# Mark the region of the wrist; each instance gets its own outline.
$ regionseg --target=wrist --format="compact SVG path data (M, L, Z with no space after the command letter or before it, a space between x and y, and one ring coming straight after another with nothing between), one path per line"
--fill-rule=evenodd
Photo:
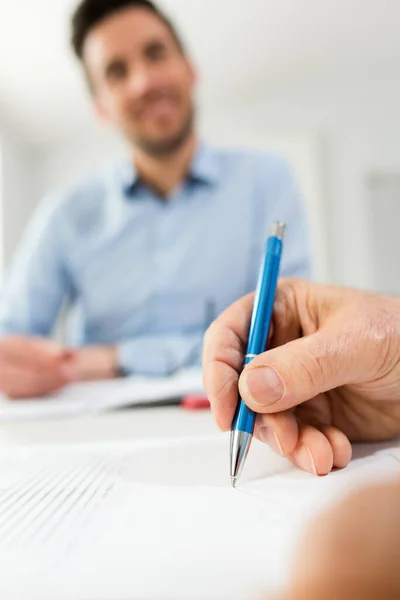
M78 381L101 380L112 379L119 375L118 353L116 347L112 346L89 346L81 349L76 353L75 364Z

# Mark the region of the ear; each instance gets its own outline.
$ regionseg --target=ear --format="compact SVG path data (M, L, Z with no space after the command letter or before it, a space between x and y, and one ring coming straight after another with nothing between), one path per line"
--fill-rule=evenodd
M111 118L106 108L98 96L94 95L92 97L92 102L93 108L95 115L103 124L110 125L111 123Z
M194 87L197 85L198 79L198 74L195 68L191 62L192 61L190 61L186 59L186 66L188 73L191 86Z

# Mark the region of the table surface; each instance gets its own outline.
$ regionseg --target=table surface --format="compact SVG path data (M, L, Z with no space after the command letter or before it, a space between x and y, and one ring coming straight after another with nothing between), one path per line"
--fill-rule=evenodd
M139 439L148 438L170 438L207 435L216 433L217 429L209 410L191 411L175 406L137 409L137 408L93 415L83 415L79 417L47 420L0 422L0 444L38 444L101 442Z

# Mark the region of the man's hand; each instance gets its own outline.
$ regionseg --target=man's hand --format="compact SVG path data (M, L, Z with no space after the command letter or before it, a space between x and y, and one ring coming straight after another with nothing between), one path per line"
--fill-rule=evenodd
M253 303L253 294L241 299L223 313L210 327L206 334L203 361L204 383L216 421L224 431L230 428L238 398L238 388L245 403L259 414L254 435L304 470L320 475L328 474L332 468L346 466L351 458L351 441L370 441L390 439L400 434L400 300L350 289L314 284L299 280L282 280L279 285L275 305L270 350L257 357L241 373Z
M72 360L72 364L75 371L76 379L79 381L102 380L114 378L118 375L118 360L116 347L111 346L87 346L75 351Z
M68 383L74 380L74 370L70 362L68 354L65 350L50 340L39 338L28 338L15 336L0 340L0 389L4 394L13 399L42 396L56 391Z

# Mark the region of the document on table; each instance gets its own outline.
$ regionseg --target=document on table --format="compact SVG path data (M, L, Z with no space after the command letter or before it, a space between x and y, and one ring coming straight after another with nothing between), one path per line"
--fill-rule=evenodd
M0 395L0 420L21 420L70 416L93 412L99 412L141 404L149 404L163 402L189 394L203 393L201 369L195 368L182 370L169 377L150 378L136 376L101 382L88 382L69 385L59 392L44 398L12 401Z
M246 476L237 490L231 488L228 475L228 440L225 435L206 438L74 446L49 446L2 448L0 466L0 597L22 600L155 600L230 600L260 597L261 592L278 590L287 577L292 552L309 519L327 505L363 483L396 477L400 474L399 449L372 447L364 458L354 460L348 468L320 479L299 471L258 443L253 446L246 465Z

